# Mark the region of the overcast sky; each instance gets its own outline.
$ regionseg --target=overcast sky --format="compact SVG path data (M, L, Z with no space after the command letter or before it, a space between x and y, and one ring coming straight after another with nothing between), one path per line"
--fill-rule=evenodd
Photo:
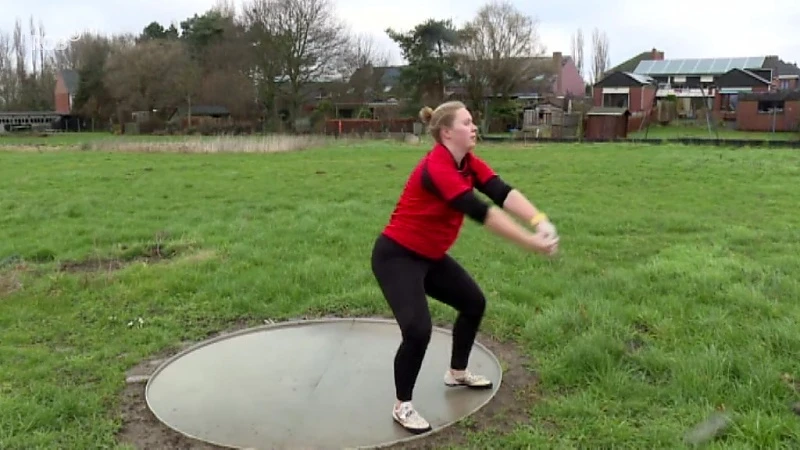
M513 0L518 8L538 19L540 35L548 52L561 51L565 54L570 53L570 36L578 27L583 28L587 49L585 66L589 66L591 31L595 26L608 33L610 55L612 66L653 47L663 50L667 58L757 56L775 54L788 61L800 61L800 0L761 0L757 7L740 0L673 0L665 2L650 2L639 0L579 0L537 1ZM48 41L68 39L71 34L82 29L90 29L104 33L125 32L139 32L150 22L154 20L166 25L205 11L214 4L215 0L140 0L136 2L117 0L81 0L74 2L47 0L3 0L0 10L0 29L10 33L16 18L22 19L26 32L29 18L32 14L37 24L41 20L44 24ZM486 0L394 0L382 3L378 0L338 0L335 4L340 17L346 21L353 31L373 33L392 53L397 64L401 62L399 50L383 31L387 27L405 30L428 18L450 18L459 24L471 18ZM242 0L234 0L238 7Z

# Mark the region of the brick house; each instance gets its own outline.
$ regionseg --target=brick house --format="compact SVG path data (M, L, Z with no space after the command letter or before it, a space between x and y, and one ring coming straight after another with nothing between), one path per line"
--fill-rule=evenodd
M793 90L800 89L800 69L796 64L791 64L784 61L777 56L773 55L766 57L764 65L772 70L772 88L775 90Z
M653 113L655 105L657 85L653 78L628 72L610 72L592 86L593 105L597 108L622 108L627 110L630 115L627 122L629 132L639 129L644 119Z
M732 69L716 79L716 89L713 102L712 113L716 120L731 121L736 120L736 113L739 95L746 93L759 92L769 92L771 85L770 80L758 75L752 71L744 69Z
M744 131L779 132L787 132L800 131L800 91L781 90L770 92L752 92L739 94L738 105L736 109L736 119L737 129Z
M59 71L56 75L56 82L54 90L55 104L55 109L58 114L71 114L74 101L74 97L77 93L79 84L79 77L77 71L66 69Z
M738 76L744 71L750 75L766 80L772 80L773 71L766 63L766 57L758 56L754 57L728 58L701 58L648 60L640 61L633 73L650 76L658 83L657 98L673 97L677 99L679 114L691 118L697 117L698 110L705 108L713 108L718 92L719 80L724 77L729 79L733 70Z

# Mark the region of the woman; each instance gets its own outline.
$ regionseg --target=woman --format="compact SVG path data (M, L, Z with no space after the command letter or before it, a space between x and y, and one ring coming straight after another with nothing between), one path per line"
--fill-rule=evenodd
M445 372L444 381L447 386L466 386L472 388L492 388L492 381L467 370L469 355L484 312L486 301L482 291L466 270L447 253L457 237L465 215L526 250L551 255L557 251L558 239L554 225L519 192L507 184L482 160L472 152L476 144L477 129L470 113L462 102L447 102L432 110L427 106L420 111L420 118L426 123L435 142L433 149L424 156L412 172L387 225L376 240L372 255L372 270L401 330L402 340L394 359L394 375L397 399L392 412L393 419L412 433L424 433L432 427L414 408L411 402L414 387L432 332L432 324L426 297L428 295L456 309L458 313L453 329L453 339L450 369ZM535 234L515 223L503 208L537 229ZM488 196L496 206L483 202L473 192L473 187Z

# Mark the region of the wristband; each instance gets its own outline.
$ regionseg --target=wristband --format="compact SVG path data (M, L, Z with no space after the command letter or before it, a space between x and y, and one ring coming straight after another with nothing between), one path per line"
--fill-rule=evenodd
M548 219L547 215L544 213L539 212L532 218L530 222L531 226L535 226L544 221L547 221Z

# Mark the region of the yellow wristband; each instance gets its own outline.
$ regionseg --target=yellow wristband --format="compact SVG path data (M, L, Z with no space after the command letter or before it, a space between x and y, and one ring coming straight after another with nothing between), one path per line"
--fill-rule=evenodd
M530 222L531 226L535 226L544 221L548 220L547 214L539 212L541 213L538 213L532 218Z

